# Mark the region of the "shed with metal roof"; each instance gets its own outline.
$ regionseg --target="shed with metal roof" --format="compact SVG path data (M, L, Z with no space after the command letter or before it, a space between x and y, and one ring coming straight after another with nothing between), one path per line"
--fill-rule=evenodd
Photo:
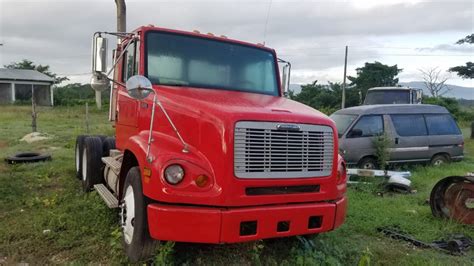
M54 106L52 84L54 83L54 79L42 73L35 70L17 69L12 69L0 68L0 104L4 104L13 103L17 101L23 101L27 102L34 100L37 105L48 106Z

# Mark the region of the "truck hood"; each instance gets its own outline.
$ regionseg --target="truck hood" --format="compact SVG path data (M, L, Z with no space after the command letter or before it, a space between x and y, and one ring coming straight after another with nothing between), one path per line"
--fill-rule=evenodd
M155 88L158 93L158 97L169 109L180 108L179 113L184 114L183 111L189 114L199 115L201 117L209 116L218 120L234 120L233 122L244 119L289 122L315 124L323 124L333 126L333 122L324 114L312 108L298 102L282 97L236 91L183 87L157 86Z

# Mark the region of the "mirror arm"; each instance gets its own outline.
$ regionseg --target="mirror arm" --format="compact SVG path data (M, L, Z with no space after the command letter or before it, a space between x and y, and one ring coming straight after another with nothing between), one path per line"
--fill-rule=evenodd
M178 130L169 116L166 110L163 106L161 102L156 96L156 92L155 95L156 102L162 111L165 115L168 121L172 127L174 131L178 137L183 146L182 152L184 153L188 153L189 151L187 143L184 140Z
M172 120L169 116L166 110L163 106L161 102L157 97L157 93L153 91L154 96L153 97L152 111L150 123L148 140L147 149L146 159L150 164L153 160L153 159L150 155L150 150L152 141L152 136L154 121L156 105L158 105L162 111L178 137L183 146L182 152L185 153L189 153L188 145L184 140L175 125Z

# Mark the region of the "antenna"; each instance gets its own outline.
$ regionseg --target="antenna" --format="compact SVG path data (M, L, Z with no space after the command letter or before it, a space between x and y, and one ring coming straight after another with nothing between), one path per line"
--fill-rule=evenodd
M263 45L265 45L266 39L267 28L268 24L269 18L272 2L272 0L270 0L268 8L265 22L264 31L263 41Z

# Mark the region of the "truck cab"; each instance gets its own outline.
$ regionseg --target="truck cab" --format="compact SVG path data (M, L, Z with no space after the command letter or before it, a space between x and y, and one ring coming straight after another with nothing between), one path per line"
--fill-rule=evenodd
M321 233L335 229L343 223L347 207L345 162L338 154L338 134L334 122L319 111L284 97L289 84L289 64L277 58L275 50L259 44L253 44L210 34L172 30L145 25L128 34L120 34L122 40L114 52L113 78L107 77L105 65L106 44L105 33L94 34L92 86L100 91L111 83L110 119L115 127L115 146L109 149L101 147L101 155L93 150L98 148L99 137L83 136L82 146L76 144L76 168L86 190L96 189L111 207L119 207L125 250L132 262L151 256L151 246L158 244L158 240L207 243L233 243L269 238ZM286 64L280 74L278 62ZM92 173L91 167L101 169L97 174ZM89 164L91 157L100 159Z
M368 89L363 105L388 104L421 104L422 96L422 90L413 88L405 87L376 87Z

